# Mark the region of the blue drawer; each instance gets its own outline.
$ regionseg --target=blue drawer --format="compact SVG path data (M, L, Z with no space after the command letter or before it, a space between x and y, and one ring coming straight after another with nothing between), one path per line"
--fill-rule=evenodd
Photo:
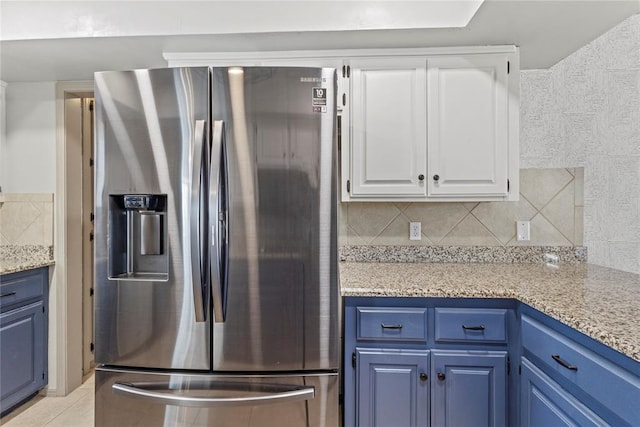
M545 364L556 374L565 378L608 408L632 425L640 427L640 378L632 373L614 364L580 344L534 320L526 316L522 316L522 344L525 350Z
M438 342L482 342L503 343L507 341L507 309L448 308L435 308L435 340Z
M427 338L427 308L371 307L357 307L357 316L356 320L357 340L362 341L372 340L379 341L413 341L426 342Z
M37 269L24 272L3 275L0 280L0 308L4 311L10 307L19 305L32 300L36 300L42 298L48 278L45 273L47 269Z

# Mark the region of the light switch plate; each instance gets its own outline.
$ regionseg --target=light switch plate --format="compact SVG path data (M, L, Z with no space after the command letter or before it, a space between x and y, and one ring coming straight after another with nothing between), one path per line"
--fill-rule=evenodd
M530 236L530 221L517 221L516 224L516 229L517 227L516 233L517 241L530 241L531 237Z

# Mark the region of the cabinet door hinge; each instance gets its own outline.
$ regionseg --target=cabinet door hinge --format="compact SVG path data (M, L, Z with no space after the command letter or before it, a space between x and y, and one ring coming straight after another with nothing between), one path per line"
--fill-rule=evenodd
M508 178L507 183L507 193L509 193L510 189L510 181Z
M343 65L342 70L342 77L345 78L346 76L346 67L347 66Z
M94 288L90 288L89 292L89 296L93 296L94 294Z
M89 103L89 111L93 112L94 110L94 102L92 99Z
M352 354L352 367L355 368L356 368L356 354L354 351Z
M45 308L43 305L42 310L42 312L45 313Z
M343 93L342 98L342 105L345 106L346 106L346 93Z
M93 352L94 352L94 344L92 341L90 344L90 351Z
M346 77L349 78L350 78L350 66L347 66L347 68L346 73L347 73Z
M94 239L94 233L92 232L90 232L89 236L89 240L92 242Z
M506 360L507 366L507 375L510 375L511 369L511 364L510 357L507 357L507 362Z
M347 180L347 182L346 186L347 192L350 192L350 180Z
M94 166L94 160L95 159L91 158L89 160L89 166L92 167Z
M45 378L45 374L43 371L42 376L43 381Z
M518 370L518 374L521 375L522 369L521 370L521 365L519 365Z
M511 73L510 72L510 61L507 61L507 74Z
M93 222L94 222L95 216L93 212L91 212L90 215L90 221Z

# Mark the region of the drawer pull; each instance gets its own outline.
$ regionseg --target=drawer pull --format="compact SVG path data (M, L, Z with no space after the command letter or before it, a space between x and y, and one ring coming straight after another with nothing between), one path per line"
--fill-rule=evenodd
M401 324L392 324L386 325L388 324L381 323L381 328L384 329L393 329L397 330L402 329L403 325Z
M420 373L419 377L422 382L427 381L428 378L427 374L423 372L424 373Z
M446 379L446 375L444 373L440 372L438 374L437 372L437 377L439 381L444 381Z
M4 294L0 294L0 297L5 297L12 296L16 294L16 291L14 291Z
M559 355L555 354L556 355L552 355L552 358L558 363L564 367L570 370L577 371L578 367L569 363L561 358Z
M472 326L462 325L462 328L465 330L478 331L484 331L485 329L486 328L482 325Z

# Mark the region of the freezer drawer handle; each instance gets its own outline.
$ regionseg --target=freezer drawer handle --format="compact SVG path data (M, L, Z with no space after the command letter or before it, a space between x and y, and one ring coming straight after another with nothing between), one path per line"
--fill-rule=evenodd
M310 400L315 398L315 388L311 387L293 386L287 389L283 387L284 391L267 394L261 396L215 397L189 396L181 394L174 394L137 387L136 384L115 382L112 386L114 392L125 396L142 399L155 403L167 405L190 407L217 407L240 406L249 406L273 404L305 400Z

